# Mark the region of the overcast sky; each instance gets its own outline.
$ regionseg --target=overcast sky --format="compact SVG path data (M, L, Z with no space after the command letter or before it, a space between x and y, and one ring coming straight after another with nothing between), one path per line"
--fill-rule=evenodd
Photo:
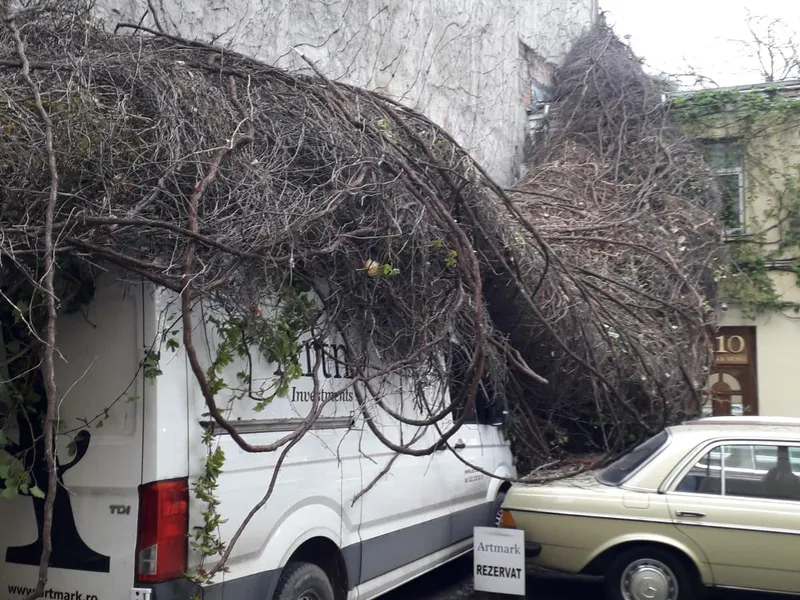
M607 19L620 37L630 35L630 43L635 53L645 59L649 70L670 73L684 73L688 63L698 72L712 78L720 85L736 85L763 81L754 61L736 40L750 39L747 24L748 9L751 15L779 18L787 25L787 30L796 33L800 44L800 0L672 0L668 2L653 2L646 0L600 0L600 7L607 12Z

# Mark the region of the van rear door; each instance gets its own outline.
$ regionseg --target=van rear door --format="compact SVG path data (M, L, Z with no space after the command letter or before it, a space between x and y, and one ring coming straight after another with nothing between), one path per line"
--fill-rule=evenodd
M94 298L82 312L60 316L57 326L58 350L55 378L61 400L58 416L62 424L58 441L58 485L53 514L52 551L45 598L59 600L116 600L129 598L134 579L139 490L142 468L142 409L146 383L139 367L142 361L143 299L141 285L123 286L110 276L98 280ZM24 599L37 583L45 499L28 495L0 501L0 598ZM35 419L17 416L15 427L6 434L24 452L26 466L39 489L47 491L47 479L40 425Z

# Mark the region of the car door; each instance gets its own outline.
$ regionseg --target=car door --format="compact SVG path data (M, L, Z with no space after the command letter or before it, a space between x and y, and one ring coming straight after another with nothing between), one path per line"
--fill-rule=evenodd
M786 592L800 592L800 571L797 567L797 557L800 553L800 457L800 443L768 441L732 441L706 446L667 493L671 516L676 526L702 548L709 560L716 586ZM790 457L781 489L770 488L769 482L776 469L779 455Z

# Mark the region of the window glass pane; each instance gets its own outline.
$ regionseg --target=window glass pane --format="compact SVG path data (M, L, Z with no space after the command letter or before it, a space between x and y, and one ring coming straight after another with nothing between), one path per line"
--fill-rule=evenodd
M725 227L730 229L741 227L740 182L740 177L738 173L732 174L721 174L717 176L718 182L721 188L723 203L723 214L722 216Z
M698 461L698 465L705 467L715 467L719 468L721 464L721 453L719 448L712 450L706 454Z
M800 474L800 447L790 447L789 450L790 459L792 470L795 474Z
M720 448L715 448L701 458L677 486L676 491L682 492L706 494L721 494L721 489Z
M726 446L725 463L725 469L733 468L754 470L755 469L753 455L753 447L749 445L745 446L736 445L738 446Z
M737 169L741 168L742 161L741 150L738 144L734 142L724 141L718 142L707 142L703 143L703 147L706 160L711 168L717 171Z
M618 459L613 463L604 469L597 475L597 479L602 483L609 485L619 485L624 479L648 460L668 441L668 433L664 430L639 445L627 454Z
M756 464L756 469L765 472L774 467L777 461L777 450L776 446L755 446Z
M800 242L800 211L796 207L786 222L786 237L789 241L793 239L796 242Z
M469 410L463 424L492 424L502 420L505 407L502 396L493 392L488 376L484 376L479 383L473 407ZM450 394L451 400L454 404L453 417L457 421L466 411L466 399L469 392L470 376L469 370L470 364L470 359L465 351L459 346L454 344L451 360L450 383Z
M466 411L466 397L469 391L467 384L469 381L469 372L470 360L466 351L459 344L453 344L451 348L452 350L450 372L450 387L449 389L451 400L454 404L453 419L456 420L460 419ZM477 423L477 416L474 404L466 416L464 423L471 424Z
M754 467L752 460L743 462L739 460L743 455L748 454L752 457L755 449L750 445L723 446L723 451L725 455L724 474L725 488L725 496L739 496L756 497L761 496L761 480L762 476Z
M761 445L752 447L756 458L756 469L748 469L728 468L727 462L724 469L725 495L800 501L800 459L800 448L781 445ZM792 465L792 457L797 457Z

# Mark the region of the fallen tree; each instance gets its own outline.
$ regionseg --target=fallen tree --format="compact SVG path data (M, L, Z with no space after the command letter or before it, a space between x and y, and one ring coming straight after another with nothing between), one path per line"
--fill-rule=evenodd
M491 277L485 288L494 324L509 334L512 346L551 383L545 386L520 385L515 402L518 449L533 465L550 458L559 447L574 452L621 447L668 424L690 417L697 409L710 358L710 343L716 324L716 276L726 257L720 237L720 198L715 179L697 150L663 105L664 84L645 74L633 53L602 21L572 49L561 69L544 131L533 147L529 171L511 192L514 209L499 220L501 229L516 229L515 237L505 239L524 256L517 264L524 284L518 288L508 287L505 274ZM519 226L521 221L531 223L537 235ZM540 238L546 241L548 252L542 252Z
M627 49L601 24L577 46L563 68L549 128L524 181L510 193L498 186L449 135L425 118L380 95L327 80L288 73L235 53L123 23L113 35L87 25L87 14L75 9L7 16L0 40L0 271L7 415L44 419L48 473L54 473L54 410L59 397L53 382L53 353L57 351L56 313L90 303L96 272L114 267L180 294L183 344L212 419L247 452L287 451L304 429L275 447L251 447L219 409L214 370L202 369L193 340L193 306L202 299L222 308L230 321L246 332L235 351L250 352L248 337L281 367L284 380L263 396L280 392L295 371L300 336L310 332L321 341L320 316L346 339L360 406L367 417L382 401L365 366L378 354L385 374L454 383L459 392L435 407L418 391L431 416L415 425L436 427L457 408L459 416L438 434L446 444L474 407L476 396L509 403L516 446L525 468L552 464L571 452L614 453L693 410L708 361L706 337L713 324L713 272L719 253L716 191L701 161L660 105L657 86L645 76ZM29 482L23 472L12 482L21 491L54 489L53 483ZM399 446L381 438L394 451L424 455L436 449ZM281 308L276 314L260 311L265 299ZM313 290L323 309L303 299Z

